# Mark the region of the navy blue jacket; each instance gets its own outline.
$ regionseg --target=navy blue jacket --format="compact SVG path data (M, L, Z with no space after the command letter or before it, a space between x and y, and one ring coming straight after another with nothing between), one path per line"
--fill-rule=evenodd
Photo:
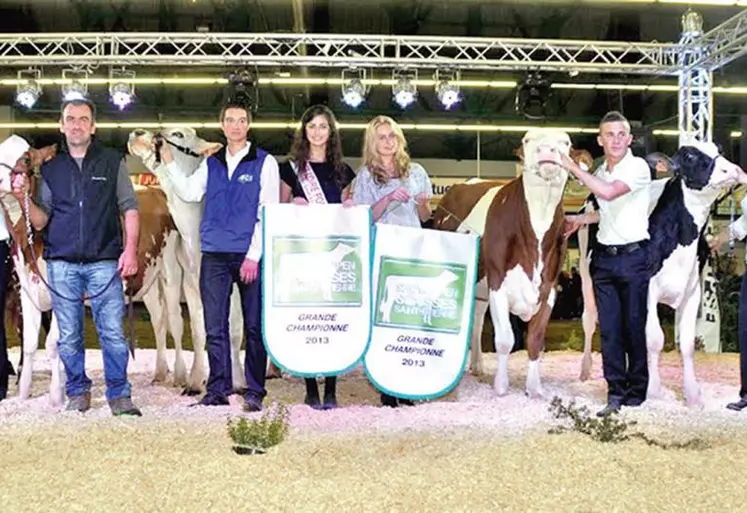
M117 179L123 155L115 150L103 146L94 139L85 155L81 169L65 148L41 168L42 178L51 191L51 201L48 224L42 232L44 243L44 259L57 259L71 262L88 263L119 258L123 250L123 236L117 194Z
M252 144L247 154L238 164L229 181L225 147L208 159L208 175L205 198L204 212L200 230L202 252L246 254L249 248L257 219L261 181L261 172L267 153Z

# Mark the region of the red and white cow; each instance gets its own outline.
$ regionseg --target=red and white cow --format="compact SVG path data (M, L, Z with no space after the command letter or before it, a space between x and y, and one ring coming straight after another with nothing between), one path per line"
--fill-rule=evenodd
M514 340L509 318L510 312L528 323L527 347L530 359L525 391L532 397L541 397L543 393L540 380L539 356L544 347L544 337L555 298L555 288L565 255L566 243L563 236L564 216L562 200L568 173L559 163L561 154L570 155L571 140L564 131L546 130L530 130L523 138L524 165L522 175L504 185L494 181L457 184L451 187L441 200L434 216L434 228L453 231L472 232L481 236L478 282L486 280L498 362L494 387L499 396L508 393L508 359ZM474 373L479 367L480 338L473 331L472 360ZM481 332L483 313L476 310L475 328Z
M703 235L711 207L724 189L738 183L747 184L747 176L738 166L721 156L715 144L692 141L682 146L672 159L675 176L652 182L649 210L649 231L651 242L648 247L653 276L649 286L646 332L648 352L649 384L646 398L658 398L662 396L661 378L659 372L659 357L664 345L664 336L657 313L657 304L662 303L675 309L680 351L683 362L683 384L686 401L689 406L702 406L700 390L695 374L694 365L696 322L701 298L700 279L703 266L708 255L708 247ZM597 316L592 280L588 268L588 227L583 227L579 232L579 245L581 256L580 272L583 285L584 305L583 325L585 340L581 379L588 379L591 362L591 339L596 326ZM593 209L591 200L585 208Z
M163 315L164 311L174 311L169 306L175 304L178 308L181 285L181 269L176 265L175 246L178 234L168 211L165 194L156 188L135 187L140 213L140 230L138 248L138 273L127 281L125 291L126 295L132 294L133 301L143 300L148 310L157 340L166 338L167 331L171 331L173 336L181 340L181 317L179 309L167 323ZM33 249L29 246L25 213L21 204L13 195L5 193L0 199L12 236L11 254L20 286L21 317L23 322L22 339L23 365L20 371L19 386L19 397L23 400L30 396L35 352L38 348L38 341L42 312L52 311L51 294L45 283L47 279L46 264L42 258L43 244L40 233L33 230ZM62 405L63 393L57 349L59 335L56 320L52 314L51 329L47 336L45 346L48 356L53 363L50 390L50 403L54 406ZM31 195L38 182L34 175L34 168L54 154L50 147L42 150L28 150L32 156L25 169L16 168L30 178Z

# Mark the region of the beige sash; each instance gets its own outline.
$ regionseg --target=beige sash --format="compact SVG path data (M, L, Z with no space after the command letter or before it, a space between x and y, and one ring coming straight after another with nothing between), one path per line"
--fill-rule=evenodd
M298 172L298 167L295 162L291 162L291 166L294 171L307 199L310 204L328 204L326 197L321 187L320 183L309 162L307 160L306 165L306 172L302 174Z

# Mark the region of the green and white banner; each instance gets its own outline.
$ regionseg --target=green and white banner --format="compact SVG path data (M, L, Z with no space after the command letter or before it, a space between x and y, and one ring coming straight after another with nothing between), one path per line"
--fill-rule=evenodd
M370 284L371 226L370 209L364 206L344 207L338 204L318 205L271 204L264 207L263 220L264 259L263 264L263 337L269 355L280 368L298 376L336 375L345 372L359 363L366 349L370 336L371 294Z
M388 225L376 224L373 269L374 299L373 324L370 344L364 359L365 372L377 388L396 397L412 399L428 399L446 395L459 381L464 371L472 326L479 238L475 235Z

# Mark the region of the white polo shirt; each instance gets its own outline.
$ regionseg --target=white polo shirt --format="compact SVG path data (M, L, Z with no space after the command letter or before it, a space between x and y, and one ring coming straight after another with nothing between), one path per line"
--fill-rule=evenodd
M728 227L730 239L741 241L747 237L747 215L747 195L745 195L740 203L742 214L732 223ZM745 252L745 260L747 264L747 252Z
M621 181L628 185L630 192L610 201L597 198L600 209L599 231L597 236L598 242L604 245L622 245L639 241L650 238L648 230L648 207L650 196L651 175L648 165L644 159L634 156L629 149L624 157L611 171L607 171L607 164L606 159L595 173L598 178L609 183L616 181Z

